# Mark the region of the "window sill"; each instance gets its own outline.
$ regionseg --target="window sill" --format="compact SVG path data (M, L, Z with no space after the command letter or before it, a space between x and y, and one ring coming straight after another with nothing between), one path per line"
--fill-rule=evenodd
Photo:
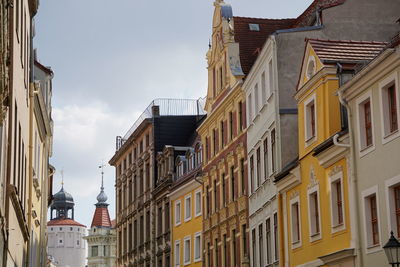
M315 142L317 138L316 139L316 135L312 136L308 138L305 140L305 145L306 143L305 147L308 147Z
M321 232L317 233L315 233L310 236L310 243L311 243L321 240L322 238Z
M382 144L384 144L388 143L393 140L400 136L400 134L399 130L395 130L397 131L394 131L390 133L385 135L382 140Z
M378 252L382 250L382 248L380 244L381 243L374 245L369 245L366 249L366 254L369 254Z
M363 147L359 152L359 154L360 158L361 158L372 152L375 148L374 144L372 144L366 147Z
M292 242L292 249L296 249L302 246L301 240L296 241Z

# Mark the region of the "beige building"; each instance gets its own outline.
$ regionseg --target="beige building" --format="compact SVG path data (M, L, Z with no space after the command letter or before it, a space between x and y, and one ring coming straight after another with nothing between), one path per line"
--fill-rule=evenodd
M400 37L398 33L391 43L382 53L363 68L349 81L340 88L339 93L342 102L346 105L349 117L351 157L351 163L355 165L349 179L354 188L351 194L355 196L354 206L358 212L350 213L356 226L353 230L359 232L359 238L355 240L360 249L359 254L360 266L378 266L388 263L383 248L389 238L391 230L396 238L400 237L400 167L399 163L400 153L400 110L399 106L400 100L399 96L400 66Z

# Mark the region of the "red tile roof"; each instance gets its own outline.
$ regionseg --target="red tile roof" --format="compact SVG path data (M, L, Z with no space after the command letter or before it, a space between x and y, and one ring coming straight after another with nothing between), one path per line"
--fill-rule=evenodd
M115 219L111 221L111 228L116 228L116 219Z
M290 28L295 21L295 19L263 19L259 18L237 17L233 17L234 25L235 37L235 41L239 43L239 49L241 65L243 71L245 75L247 75L255 61L269 35L280 29L286 29ZM249 24L259 24L259 31L250 30Z
M103 206L98 206L95 211L92 222L91 227L95 227L93 226L100 227L112 227L111 222L108 210L108 208Z
M50 220L47 224L47 226L77 226L86 227L86 226L75 221L71 219L52 219L54 220Z
M321 10L324 9L336 6L343 4L346 0L314 0L311 4L296 20L296 21L293 26L294 27L299 28L297 27L302 27L311 26L313 23L315 19L315 15L318 8Z
M352 62L356 63L362 61L369 61L376 57L388 44L384 42L360 41L353 41L331 40L307 39L320 59L325 62L346 62L350 63Z

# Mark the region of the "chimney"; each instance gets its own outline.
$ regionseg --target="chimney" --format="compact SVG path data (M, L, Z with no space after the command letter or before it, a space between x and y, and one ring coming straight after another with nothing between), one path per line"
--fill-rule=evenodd
M159 117L160 115L160 107L158 105L154 105L153 107L152 105L152 116L155 117Z

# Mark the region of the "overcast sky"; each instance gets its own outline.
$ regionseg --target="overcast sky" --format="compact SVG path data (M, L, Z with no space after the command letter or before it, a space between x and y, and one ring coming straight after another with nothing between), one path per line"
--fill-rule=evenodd
M75 204L75 219L90 227L101 179L99 167L103 159L106 164L115 152L115 136L124 135L151 100L155 98L197 98L205 95L207 79L205 56L210 36L213 11L213 0L155 0L151 1L125 0L108 1L102 0L41 0L36 20L36 29L35 46L38 50L38 57L41 63L52 68L55 73L53 88L54 149L51 162L57 169L54 182L54 193L59 192L61 180L60 170L64 170L65 189L74 196ZM235 16L273 18L288 18L297 17L313 0L230 0ZM105 172L105 185L110 205L110 216L115 219L114 168L107 165Z

